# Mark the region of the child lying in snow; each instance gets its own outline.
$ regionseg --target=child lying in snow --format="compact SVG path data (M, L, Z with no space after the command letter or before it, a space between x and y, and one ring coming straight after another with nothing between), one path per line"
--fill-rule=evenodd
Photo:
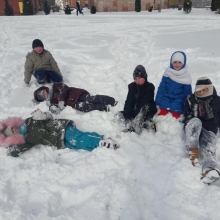
M8 147L8 155L16 157L22 153L36 145L44 145L55 146L59 149L67 148L76 149L81 149L91 151L95 148L99 146L104 146L108 148L112 148L116 149L120 146L118 144L114 143L112 139L103 139L103 135L100 135L94 132L83 132L77 129L73 121L65 119L53 119L52 115L48 112L44 113L39 110L34 112L33 116L28 118L24 121L20 118L10 118L0 122L0 145Z
M60 83L55 83L51 88L44 86L41 87L37 89L34 93L34 98L37 102L41 102L45 100L48 101L49 106L50 104L49 110L54 114L59 114L65 107L66 106L71 106L71 107L83 112L88 112L94 110L105 111L109 111L108 105L115 106L117 103L114 98L110 97L111 96L102 95L90 96L89 92L83 89L72 87L67 86L66 84Z

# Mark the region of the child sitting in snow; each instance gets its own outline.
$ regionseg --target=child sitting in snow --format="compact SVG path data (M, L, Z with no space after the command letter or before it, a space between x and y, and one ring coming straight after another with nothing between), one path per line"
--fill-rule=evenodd
M178 51L174 53L173 53L170 60L170 67L167 67L163 76L160 84L158 89L155 101L157 105L160 109L158 115L165 115L169 113L171 113L173 117L178 118L179 118L182 113L183 115L184 109L184 103L188 95L192 93L192 89L191 85L192 81L191 77L188 71L187 72L186 60L186 56L184 52Z
M134 81L128 85L128 92L124 107L124 111L122 113L125 120L125 126L127 127L126 131L132 132L133 131L139 134L142 132L142 127L149 128L150 130L152 125L154 130L156 129L154 123L153 125L152 119L157 110L156 111L156 106L154 100L154 92L155 88L154 85L147 80L147 74L145 68L141 65L137 65L133 73L133 77Z
M66 148L77 149L81 149L91 151L95 148L99 146L104 146L108 148L112 148L116 149L120 146L114 143L111 138L103 139L103 135L100 135L94 132L83 132L77 129L73 121L65 119L53 119L52 115L48 112L44 113L39 110L34 112L33 116L28 118L24 121L20 118L10 118L0 122L0 145L3 146L8 147L8 155L16 157L36 145L45 145L54 146L58 149Z
M72 87L67 86L66 84L60 83L54 83L52 87L52 88L47 87L43 86L37 89L34 93L34 98L37 102L41 102L45 100L47 101L48 105L50 105L49 109L52 113L57 114L59 114L65 107L66 106L71 106L71 107L83 112L88 112L94 110L105 111L109 111L109 109L108 105L115 106L117 103L114 98L110 97L111 96L102 95L90 96L89 92L83 89Z
M184 110L185 122L186 146L187 153L194 167L199 161L202 166L202 178L204 183L209 183L217 181L219 178L220 171L217 166L216 159L216 142L218 130L220 126L220 98L217 94L216 90L212 84L211 80L205 77L202 77L197 80L195 89L195 93L188 96L185 102L185 112Z
M41 40L37 39L35 39L32 43L32 45L33 51L28 53L26 56L25 66L24 77L24 85L28 87L32 76L33 74L36 79L39 84L45 83L58 82L62 82L63 78L57 63L50 52L49 51L44 49L44 46Z

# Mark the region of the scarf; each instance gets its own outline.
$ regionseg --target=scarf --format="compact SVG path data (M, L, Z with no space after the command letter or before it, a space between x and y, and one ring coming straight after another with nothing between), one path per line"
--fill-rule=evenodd
M213 112L212 109L209 104L213 99L213 96L212 96L209 98L204 100L200 99L199 100L196 96L195 98L198 104L199 105L195 105L196 109L197 108L197 111L195 111L196 110L195 108L194 110L194 115L196 116L198 115L195 115L196 112L198 112L198 113L200 117L200 118L204 118L206 120L210 120L208 119L214 118Z
M166 77L168 77L175 82L182 84L184 84L188 85L192 83L192 79L187 69L187 67L184 68L178 71L175 70L169 67L168 66L165 70L164 75Z

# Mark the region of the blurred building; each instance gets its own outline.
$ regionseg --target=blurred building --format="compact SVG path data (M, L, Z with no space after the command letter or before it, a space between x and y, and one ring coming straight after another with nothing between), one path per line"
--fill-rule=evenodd
M203 8L207 6L211 6L211 0L192 0L192 6L196 8Z
M23 0L8 0L9 4L12 6L14 13L14 15L22 15L23 9ZM33 13L36 14L38 10L42 10L43 6L43 0L29 0L32 2L33 8ZM5 1L6 0L0 0L0 15L4 15Z
M135 9L135 0L78 0L82 8L83 7L88 6L89 8L94 5L96 8L97 12L102 12L121 11L134 11ZM148 10L148 9L150 6L154 6L155 9L157 9L161 3L162 8L168 8L169 6L169 1L171 0L141 0L142 11L143 10ZM76 7L76 0L63 0L64 3L64 8L65 6L65 5L69 5L71 7Z

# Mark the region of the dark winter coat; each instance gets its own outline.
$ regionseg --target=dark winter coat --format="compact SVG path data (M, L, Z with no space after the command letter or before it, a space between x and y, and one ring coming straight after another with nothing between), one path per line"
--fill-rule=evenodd
M184 111L185 121L185 125L187 124L190 119L196 117L195 115L196 114L198 119L200 119L202 123L202 127L208 131L212 131L213 133L217 134L218 130L219 127L220 129L220 97L218 96L216 91L214 87L213 97L212 101L209 104L212 109L212 111L214 116L215 117L207 120L206 120L203 118L199 117L198 111L198 109L196 113L194 112L196 108L196 105L198 105L198 102L196 101L195 94L192 94L188 96L185 102Z
M149 82L145 81L145 82L143 85L139 86L134 82L130 83L128 86L128 92L127 97L125 103L123 114L125 119L131 119L135 117L139 113L141 108L145 105L149 105L150 107L150 111L149 113L153 116L156 112L156 106L154 100L154 92L155 88L153 84Z
M87 93L89 94L86 90L78 88L66 86L68 85L61 83L54 83L52 87L52 92L50 100L51 104L51 105L55 105L57 106L59 101L64 101L64 105L66 106L70 106L74 108L74 106L77 101L82 94ZM49 88L47 87L41 87L35 91L34 94L35 99L38 100L37 95L38 91L41 90L43 89L41 88L47 89L48 93L49 92Z

